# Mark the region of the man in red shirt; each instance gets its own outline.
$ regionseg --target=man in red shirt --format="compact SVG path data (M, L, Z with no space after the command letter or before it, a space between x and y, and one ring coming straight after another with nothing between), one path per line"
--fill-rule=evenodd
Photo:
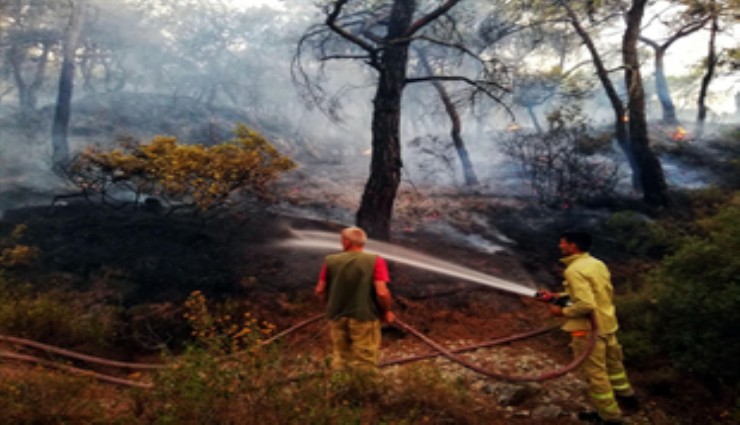
M395 317L391 310L391 294L387 286L390 279L386 263L382 257L364 252L364 247L367 237L364 231L357 227L348 227L340 232L343 252L327 256L322 267L315 293L327 303L327 316L330 322L333 349L332 368L336 370L342 370L376 372L381 338L381 321L391 323Z

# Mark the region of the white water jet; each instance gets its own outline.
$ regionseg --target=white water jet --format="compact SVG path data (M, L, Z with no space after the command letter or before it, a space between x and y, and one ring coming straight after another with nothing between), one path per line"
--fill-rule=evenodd
M449 276L485 285L503 291L529 297L534 297L536 291L520 284L493 276L428 255L390 244L372 240L368 240L364 251L377 254L386 259ZM339 233L305 230L291 230L291 231L295 238L281 242L281 246L332 251L337 251L341 249Z

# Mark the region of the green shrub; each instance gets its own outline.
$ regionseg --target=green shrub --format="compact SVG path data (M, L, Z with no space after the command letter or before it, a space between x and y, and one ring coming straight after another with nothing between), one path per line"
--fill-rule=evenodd
M624 347L626 362L633 364L643 364L653 358L660 351L650 331L655 327L656 317L656 307L657 301L651 291L644 289L643 290L622 295L617 300L617 311L619 316L620 328L619 338Z
M11 285L0 275L0 332L14 336L27 338L67 348L83 347L95 350L109 345L115 337L119 326L119 309L97 300L94 294L56 290L45 292L36 292L28 285Z
M615 212L607 221L606 226L607 232L611 237L617 248L634 256L645 258L659 259L668 251L675 242L675 235L670 232L664 224L658 224L639 214L632 211Z
M656 315L652 330L657 342L671 357L680 368L714 381L734 383L740 382L740 335L736 330L740 320L740 230L740 197L737 197L716 215L701 221L703 234L686 238L676 253L665 259L649 279L655 289Z

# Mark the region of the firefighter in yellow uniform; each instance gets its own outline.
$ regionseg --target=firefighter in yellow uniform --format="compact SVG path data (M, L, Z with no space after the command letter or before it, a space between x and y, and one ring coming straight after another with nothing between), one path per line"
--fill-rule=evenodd
M594 314L598 329L598 337L593 351L580 367L579 372L588 384L589 396L597 412L583 412L578 416L582 420L603 424L622 424L622 414L618 400L625 409L635 410L639 407L622 362L622 349L617 340L616 333L618 326L613 299L613 290L609 271L605 264L588 253L591 243L590 234L583 232L566 232L561 235L559 247L563 256L561 260L566 266L564 273L565 293L551 294L547 291L538 291L538 297L542 299L556 299L567 295L571 301L565 306L551 305L552 314L567 319L561 328L571 334L573 354L576 358L587 349L591 330L589 315Z

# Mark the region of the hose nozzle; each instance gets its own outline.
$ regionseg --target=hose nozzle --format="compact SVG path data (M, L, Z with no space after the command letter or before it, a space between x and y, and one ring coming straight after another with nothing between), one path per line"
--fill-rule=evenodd
M566 295L561 296L557 294L544 289L541 289L536 292L535 297L539 301L548 303L564 307L570 304L570 296Z

